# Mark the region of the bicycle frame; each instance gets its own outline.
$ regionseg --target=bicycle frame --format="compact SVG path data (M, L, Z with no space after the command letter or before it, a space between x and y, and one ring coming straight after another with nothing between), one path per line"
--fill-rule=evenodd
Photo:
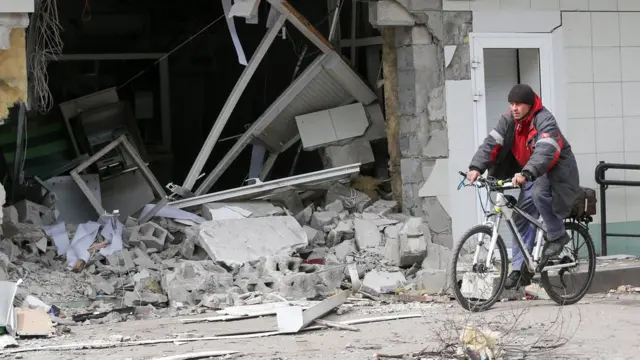
M492 234L491 241L489 245L488 253L493 254L498 239L501 220L505 218L518 247L525 259L525 263L528 269L531 273L535 273L541 257L543 248L545 231L541 219L536 219L527 213L515 206L511 206L510 203L515 203L515 199L508 199L513 197L497 191L496 201L494 211L485 213L485 225L492 227ZM517 228L513 216L516 213L521 216L536 227L536 238L534 248L532 252L528 251ZM543 267L542 271L557 270L563 268L575 266L576 262L562 264ZM480 248L485 241L479 240L474 257L473 265L478 264ZM491 266L492 256L488 256L485 265L488 270ZM495 216L495 222L491 222L490 218ZM489 192L488 196L492 195ZM483 235L478 236L483 238Z

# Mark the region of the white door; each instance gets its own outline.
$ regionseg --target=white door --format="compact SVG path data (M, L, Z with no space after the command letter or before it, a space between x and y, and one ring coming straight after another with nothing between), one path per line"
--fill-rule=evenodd
M470 34L472 70L472 83L474 99L475 146L479 146L494 127L502 114L509 110L507 95L513 85L520 83L528 84L539 94L545 107L552 112L554 108L553 77L553 63L551 34ZM510 253L512 236L507 226L501 226L501 234L506 243ZM484 219L481 205L478 209L479 222ZM514 191L513 195L517 197L518 192ZM486 204L486 199L482 199L482 203Z

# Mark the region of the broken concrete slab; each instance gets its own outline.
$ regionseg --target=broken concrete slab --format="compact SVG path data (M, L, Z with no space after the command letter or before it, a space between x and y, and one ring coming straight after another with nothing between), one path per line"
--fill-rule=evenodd
M363 285L372 289L380 293L389 293L394 291L399 288L402 288L406 283L406 279L402 272L391 272L372 270L366 274L362 283Z
M224 269L211 261L183 261L178 264L174 271L165 271L161 283L162 288L166 290L168 296L171 301L194 305L201 300L203 295L207 294L225 292L233 285L233 276Z
M354 218L355 238L358 249L378 253L381 251L379 247L382 239L380 233L377 226L372 222L364 219Z
M240 264L256 260L267 255L272 255L298 248L308 246L308 240L304 230L292 216L276 216L265 218L253 218L217 221L209 221L200 225L198 236L200 244L214 261L220 261L229 265Z
M422 264L422 268L425 269L446 270L449 269L449 264L451 263L453 256L451 249L439 244L427 243L427 254Z
M114 286L109 283L106 279L99 275L95 276L93 276L91 283L97 294L103 293L107 295L112 295L115 291Z
M54 212L50 209L44 206L35 203L28 200L22 200L14 205L18 213L18 218L19 222L23 223L27 223L37 225L51 225L55 221L55 217Z
M326 205L325 207L325 211L333 211L337 213L343 212L344 208L343 204L341 200L339 200L337 199L332 202Z
M448 290L448 278L446 270L426 269L422 269L416 273L415 277L412 281L416 286L416 290L421 290L428 294L438 294L444 292Z
M306 208L295 215L296 220L301 224L299 225L306 225L310 224L311 218L314 210L313 209L313 205L310 205L306 207Z
M355 240L346 240L334 247L333 248L335 254L339 261L344 262L347 256L348 255L356 252L357 250L355 242Z
M124 301L125 306L140 306L151 305L165 303L168 301L168 297L162 294L148 293L125 292L124 298L123 303Z
M324 227L334 224L339 218L338 212L332 211L321 211L319 212L314 212L311 217L310 226L315 229L322 231Z
M323 162L325 169L338 167L356 163L360 163L364 165L374 163L375 159L370 142L364 138L357 138L343 145L334 145L325 147L324 150Z
M340 183L336 183L330 187L327 191L325 199L325 203L331 203L336 200L341 200L345 209L358 212L363 212L363 210L371 204L372 200L367 194Z
M261 201L226 202L218 202L203 204L202 207L202 214L205 219L212 220L206 216L209 209L218 209L224 207L232 207L230 208L247 216L244 217L250 217L254 218L257 217L278 216L286 214L285 210L280 207L274 205L268 201Z
M378 200L374 203L363 211L366 213L372 213L383 217L389 214L397 211L398 205L396 201L382 200Z
M330 247L336 246L344 240L353 239L355 234L354 225L353 220L349 219L345 219L338 222L335 228L331 229L328 234L326 238L326 245Z
M324 245L325 241L324 233L315 229L310 227L311 226L304 225L303 228L307 236L308 241L309 245L314 246Z

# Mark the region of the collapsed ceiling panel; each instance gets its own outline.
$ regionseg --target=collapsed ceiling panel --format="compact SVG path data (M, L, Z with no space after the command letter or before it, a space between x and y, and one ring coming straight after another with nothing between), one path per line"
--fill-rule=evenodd
M259 132L253 133L265 143L270 152L281 152L284 145L298 135L298 130L294 117L353 103L353 101L358 101L364 104L369 104L378 98L363 80L344 62L336 52L332 52L321 56L320 59L309 66L307 73L315 74L306 85L298 93L286 92L275 102L281 102L279 107L270 107L257 122L258 123L272 119L268 125ZM306 82L302 74L289 88L295 87L298 81Z
M369 87L349 66L335 51L321 55L305 69L283 93L235 144L232 148L205 179L195 192L196 196L206 193L252 140L257 137L263 141L272 153L279 153L283 151L285 145L298 136L298 132L294 117L321 110L325 110L356 101L367 105L378 99Z

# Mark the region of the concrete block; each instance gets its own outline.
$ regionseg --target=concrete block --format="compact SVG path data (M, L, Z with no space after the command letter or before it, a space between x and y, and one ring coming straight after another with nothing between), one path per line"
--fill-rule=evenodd
M408 10L413 12L415 11L438 10L442 10L442 0L396 0L401 4Z
M107 295L112 295L115 291L115 289L113 285L112 285L100 275L96 275L98 276L93 276L91 283L92 286L98 294L101 292Z
M398 205L396 201L384 200L378 200L374 203L363 211L366 213L370 213L375 214L382 217L387 215L390 213L397 211Z
M439 244L427 243L427 254L422 264L422 269L448 270L453 256L451 249L448 248Z
M360 163L363 165L373 163L375 160L372 148L368 140L364 138L357 138L343 145L332 145L324 148L324 156L323 160L325 168L330 168L344 166L356 163Z
M321 245L325 243L324 233L321 231L319 231L310 227L304 224L303 228L307 236L308 241L309 245L314 246L316 246Z
M288 299L296 299L294 300L313 298L318 295L318 290L317 285L321 280L318 274L312 273L296 273L282 277L279 279L275 288L282 296Z
M307 225L310 223L312 214L313 214L313 205L310 205L306 207L306 208L295 215L295 219L301 224L299 225Z
M376 27L393 26L413 26L415 23L413 16L408 9L399 3L389 0L380 0L382 1L369 2L369 20L372 26Z
M135 243L140 242L144 243L147 248L155 249L159 251L163 249L166 240L168 239L171 241L175 238L168 231L153 222L147 222L134 229L130 237L129 241Z
M361 212L368 206L371 204L371 198L366 194L351 188L343 184L337 183L329 188L326 195L325 202L330 203L336 200L341 200L345 209Z
M107 261L110 266L120 269L124 272L135 271L136 265L131 256L131 255L127 249L122 249L122 250L107 257Z
M372 289L380 293L389 293L394 291L398 288L402 288L406 284L406 280L404 276L401 272L391 272L372 270L366 274L363 281L363 285Z
M333 248L335 254L339 261L344 262L347 255L354 253L357 251L355 241L353 240L346 240L334 247Z
M18 213L18 218L19 222L23 223L27 223L37 225L51 225L55 220L54 212L50 209L41 205L37 204L27 200L22 200L14 205Z
M333 211L323 211L321 212L316 212L312 214L311 219L310 226L314 229L322 231L324 226L327 226L335 223L339 217L337 212Z
M225 292L233 286L233 276L225 271L222 267L216 265L211 261L184 261L179 263L173 272L165 271L162 278L162 288L166 290L170 297L174 301L190 304L201 300L204 294L219 293ZM185 295L186 292L191 295Z
M356 243L359 249L377 253L381 252L380 245L382 239L380 233L377 226L372 222L367 220L355 218L354 217L355 237Z
M333 211L337 213L343 212L344 208L343 204L341 200L339 200L337 199L332 202L326 205L325 207L325 211Z
M424 269L417 272L414 281L417 290L421 290L429 294L438 294L444 292L448 290L448 276L446 270Z
M162 303L166 303L168 300L167 296L162 294L146 293L130 292L126 292L123 301L126 306L141 306L158 304Z
M151 269L156 270L161 270L162 266L151 259L143 250L139 248L135 248L134 251L135 258L133 260L134 264L135 264L141 268Z
M403 184L415 183L419 183L424 181L422 167L422 161L418 158L405 157L400 160L401 174Z
M326 245L330 247L334 246L340 243L346 239L353 239L354 235L354 222L350 219L346 219L338 222L335 228L331 229L327 235L326 240Z
M262 257L290 251L294 249L307 246L308 242L304 230L292 216L279 216L275 217L253 218L205 222L201 224L198 233L199 243L214 261L220 261L229 265L240 264L258 259Z

